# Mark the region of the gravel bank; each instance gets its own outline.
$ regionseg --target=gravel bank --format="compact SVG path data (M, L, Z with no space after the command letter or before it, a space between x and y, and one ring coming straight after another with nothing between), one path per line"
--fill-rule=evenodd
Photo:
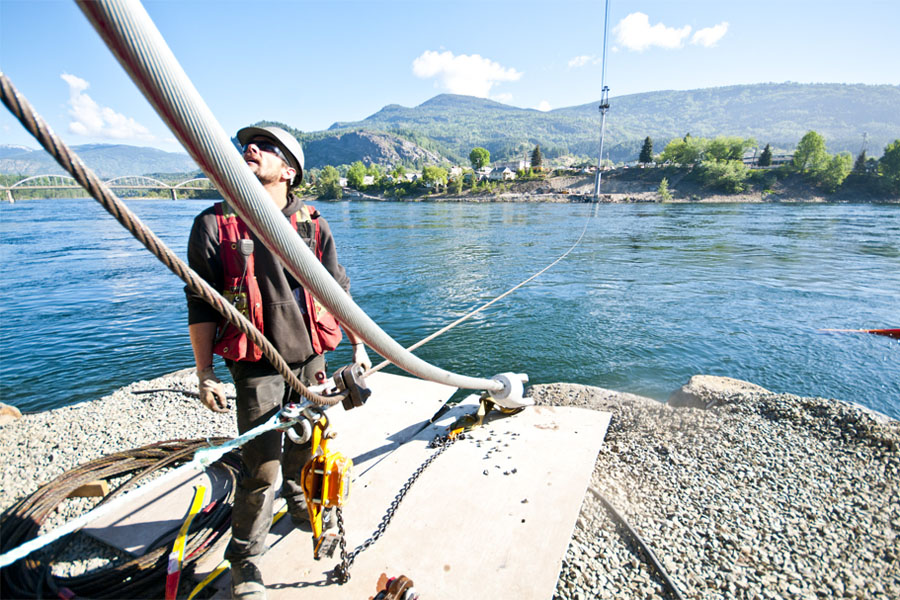
M0 450L4 463L0 479L0 510L4 510L45 483L77 465L108 454L168 439L234 436L237 432L233 414L214 413L203 407L196 398L169 391L140 394L142 390L176 389L196 392L197 384L193 369L185 369L153 380L135 382L98 400L25 416L0 428ZM233 387L230 383L228 394L233 394Z
M900 423L877 421L861 409L835 401L753 391L721 395L710 409L675 408L641 397L576 384L535 385L532 393L539 404L571 405L613 412L613 419L594 471L592 486L606 496L648 543L687 598L899 598L900 589ZM192 369L148 381L137 382L96 401L28 416L0 428L4 465L0 478L0 508L4 509L59 474L92 458L165 439L236 435L233 415L213 414L194 398L173 392L136 393L142 390L197 389ZM668 598L659 578L650 570L634 544L626 539L592 492L587 494L561 573L555 598ZM85 509L87 500L68 500L50 526Z
M587 407L613 412L612 422L593 474L593 486L604 495L645 539L686 598L900 598L900 422L879 422L862 409L836 401L759 392L723 395L712 409L675 408L649 400L590 387L555 384L533 388L537 403ZM634 545L625 540L601 503L588 493L562 569L555 597L560 599L669 597Z

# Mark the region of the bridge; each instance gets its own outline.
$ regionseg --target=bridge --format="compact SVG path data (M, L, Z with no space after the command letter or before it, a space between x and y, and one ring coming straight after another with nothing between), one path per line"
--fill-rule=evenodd
M166 183L152 177L131 175L113 178L103 182L112 190L165 190L170 192L173 200L178 200L178 191L205 191L215 189L207 177L202 177L189 179L176 184ZM15 202L14 191L21 190L58 190L83 189L74 178L67 175L45 174L30 177L21 180L8 187L0 185L0 190L4 191L6 200L11 203Z

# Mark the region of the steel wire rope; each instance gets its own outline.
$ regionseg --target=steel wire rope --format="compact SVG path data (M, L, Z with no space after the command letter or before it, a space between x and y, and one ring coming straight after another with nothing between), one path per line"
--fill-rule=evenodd
M108 186L71 151L34 110L28 101L13 85L4 73L0 72L0 92L3 102L29 132L37 139L47 152L87 190L94 199L170 270L228 321L243 333L255 344L292 389L313 403L323 406L331 406L342 400L347 392L327 396L311 391L291 370L288 364L261 332L226 299L172 252L153 232L146 228L137 216L109 190Z
M72 537L49 548L49 555L39 558L29 557L0 569L0 597L28 598L55 597L122 598L152 598L161 596L168 562L169 545L177 529L157 536L143 556L128 559L75 576L52 576L51 565L72 541ZM92 460L62 474L4 511L0 519L3 532L1 547L5 551L36 535L45 519L63 503L72 491L90 481L131 476L102 499L97 505L106 504L120 494L163 469L185 463L196 450L228 438L189 440L170 440L111 454ZM226 534L230 526L231 504L240 468L240 461L236 454L231 453L215 464L225 472L225 497L208 505L194 520L190 528L185 554L185 569L191 568L216 541Z
M584 226L580 235L573 245L564 253L550 264L500 295L466 314L444 327L406 348L406 351L411 352L460 324L532 281L564 259L579 245L585 234L591 218L595 216L597 203L593 203L594 207L593 214L590 210ZM365 377L375 373L392 363L386 360L372 368L365 373Z
M503 398L513 388L499 376L489 379L452 373L429 363L408 352L373 321L345 292L292 230L234 148L232 143L181 66L143 6L138 2L122 0L75 0L79 7L116 58L176 137L244 221L281 261L285 268L333 314L342 325L351 330L370 347L402 369L422 379L466 389L493 391L496 399Z

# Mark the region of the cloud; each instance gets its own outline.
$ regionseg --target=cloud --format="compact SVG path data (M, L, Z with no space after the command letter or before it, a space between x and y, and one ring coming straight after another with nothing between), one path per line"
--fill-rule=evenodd
M718 41L726 34L729 26L728 22L721 22L723 23L710 27L697 30L691 38L691 43L697 45L701 45L705 47L710 47L715 46Z
M590 55L582 55L572 58L568 63L568 68L577 68L582 67L590 63L597 63L598 60L596 56Z
M105 139L154 141L155 137L148 129L134 120L119 113L108 107L102 107L84 92L89 87L89 83L83 79L64 72L61 77L69 86L69 113L73 120L69 124L69 130L73 133L84 136Z
M679 29L668 27L660 23L651 26L647 14L636 12L628 15L619 22L613 30L618 42L630 50L641 51L654 46L671 49L682 47L685 39L690 35L691 27L687 25Z
M545 112L551 110L552 108L549 102L545 100L543 100L537 105L537 110Z
M523 75L513 68L506 68L495 62L476 54L470 55L455 55L451 52L426 51L413 61L413 73L422 79L436 78L435 86L443 88L452 93L483 97L488 97L493 86L499 82L516 81Z

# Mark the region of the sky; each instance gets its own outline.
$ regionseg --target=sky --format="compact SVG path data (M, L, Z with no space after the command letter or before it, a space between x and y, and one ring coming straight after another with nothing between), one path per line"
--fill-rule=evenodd
M617 95L770 82L900 84L900 0L610 0L607 66L604 80L602 65L605 1L413 0L328 1L144 0L143 5L222 127L229 133L258 120L277 120L304 131L324 130L337 121L359 121L391 103L413 107L441 93L470 94L525 108L549 110L599 101L603 80L609 88L612 120ZM67 144L120 143L180 152L180 146L72 0L0 0L0 68ZM4 106L0 111L0 143L40 147Z

